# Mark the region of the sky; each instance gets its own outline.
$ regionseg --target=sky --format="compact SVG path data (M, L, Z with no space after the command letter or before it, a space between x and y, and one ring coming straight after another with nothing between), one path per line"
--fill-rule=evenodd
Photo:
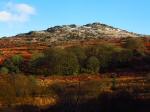
M0 0L0 37L6 36L10 36L31 31L45 30L46 29L53 26L58 25L62 25L73 24L82 25L95 22L98 22L110 25L119 28L133 32L150 35L150 0Z

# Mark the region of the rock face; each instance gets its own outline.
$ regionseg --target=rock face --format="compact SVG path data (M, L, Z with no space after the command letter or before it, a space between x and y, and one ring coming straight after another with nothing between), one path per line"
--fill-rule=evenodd
M90 39L113 38L119 38L132 37L136 37L143 36L138 34L130 32L117 28L112 27L105 24L97 23L93 23L91 24L87 24L82 26L78 26L74 24L68 25L57 26L46 29L48 30L38 31L32 31L28 33L16 35L15 38L16 40L20 40L20 37L22 37L21 40L23 40L33 42L44 42L51 43L59 41L79 40Z

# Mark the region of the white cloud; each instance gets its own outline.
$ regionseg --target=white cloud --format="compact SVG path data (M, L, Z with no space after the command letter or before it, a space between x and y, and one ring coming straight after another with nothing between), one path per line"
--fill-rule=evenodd
M5 22L10 21L11 16L12 17L11 13L10 13L6 11L1 11L0 14L0 21Z
M6 4L6 6L5 10L0 11L0 22L5 22L9 23L14 22L25 22L29 20L31 16L35 14L35 8L34 8L31 6L27 4L22 3L20 4L16 4L9 2L10 3Z

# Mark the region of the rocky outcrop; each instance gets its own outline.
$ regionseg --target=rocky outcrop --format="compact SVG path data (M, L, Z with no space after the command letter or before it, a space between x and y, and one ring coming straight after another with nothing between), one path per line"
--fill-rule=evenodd
M23 41L23 39L27 41L29 39L30 41L37 42L46 42L50 43L58 41L66 41L74 39L74 40L91 39L108 38L119 38L132 37L136 37L143 36L138 34L130 32L117 28L115 28L111 26L105 24L97 23L93 23L91 24L87 24L82 26L78 26L74 24L68 25L57 26L46 29L48 30L38 31L32 31L28 33L22 34L18 34L20 35L15 36L16 38L21 37Z

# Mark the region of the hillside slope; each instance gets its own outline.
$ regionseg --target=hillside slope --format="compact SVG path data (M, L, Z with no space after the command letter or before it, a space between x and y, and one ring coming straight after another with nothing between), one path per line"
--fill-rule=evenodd
M75 24L69 25L65 25L52 27L42 31L31 31L27 33L21 34L16 35L16 36L5 38L0 38L0 54L1 54L0 58L0 62L1 62L6 58L12 55L16 54L20 54L27 58L30 58L31 54L33 54L33 52L38 52L50 47L54 46L55 47L61 47L61 48L79 45L82 46L97 45L104 42L113 43L119 45L123 42L126 37L142 37L145 35L142 35L130 32L104 24L98 23L91 23L93 24L88 24L81 26L73 25ZM146 45L150 45L148 40L148 44L147 42Z

